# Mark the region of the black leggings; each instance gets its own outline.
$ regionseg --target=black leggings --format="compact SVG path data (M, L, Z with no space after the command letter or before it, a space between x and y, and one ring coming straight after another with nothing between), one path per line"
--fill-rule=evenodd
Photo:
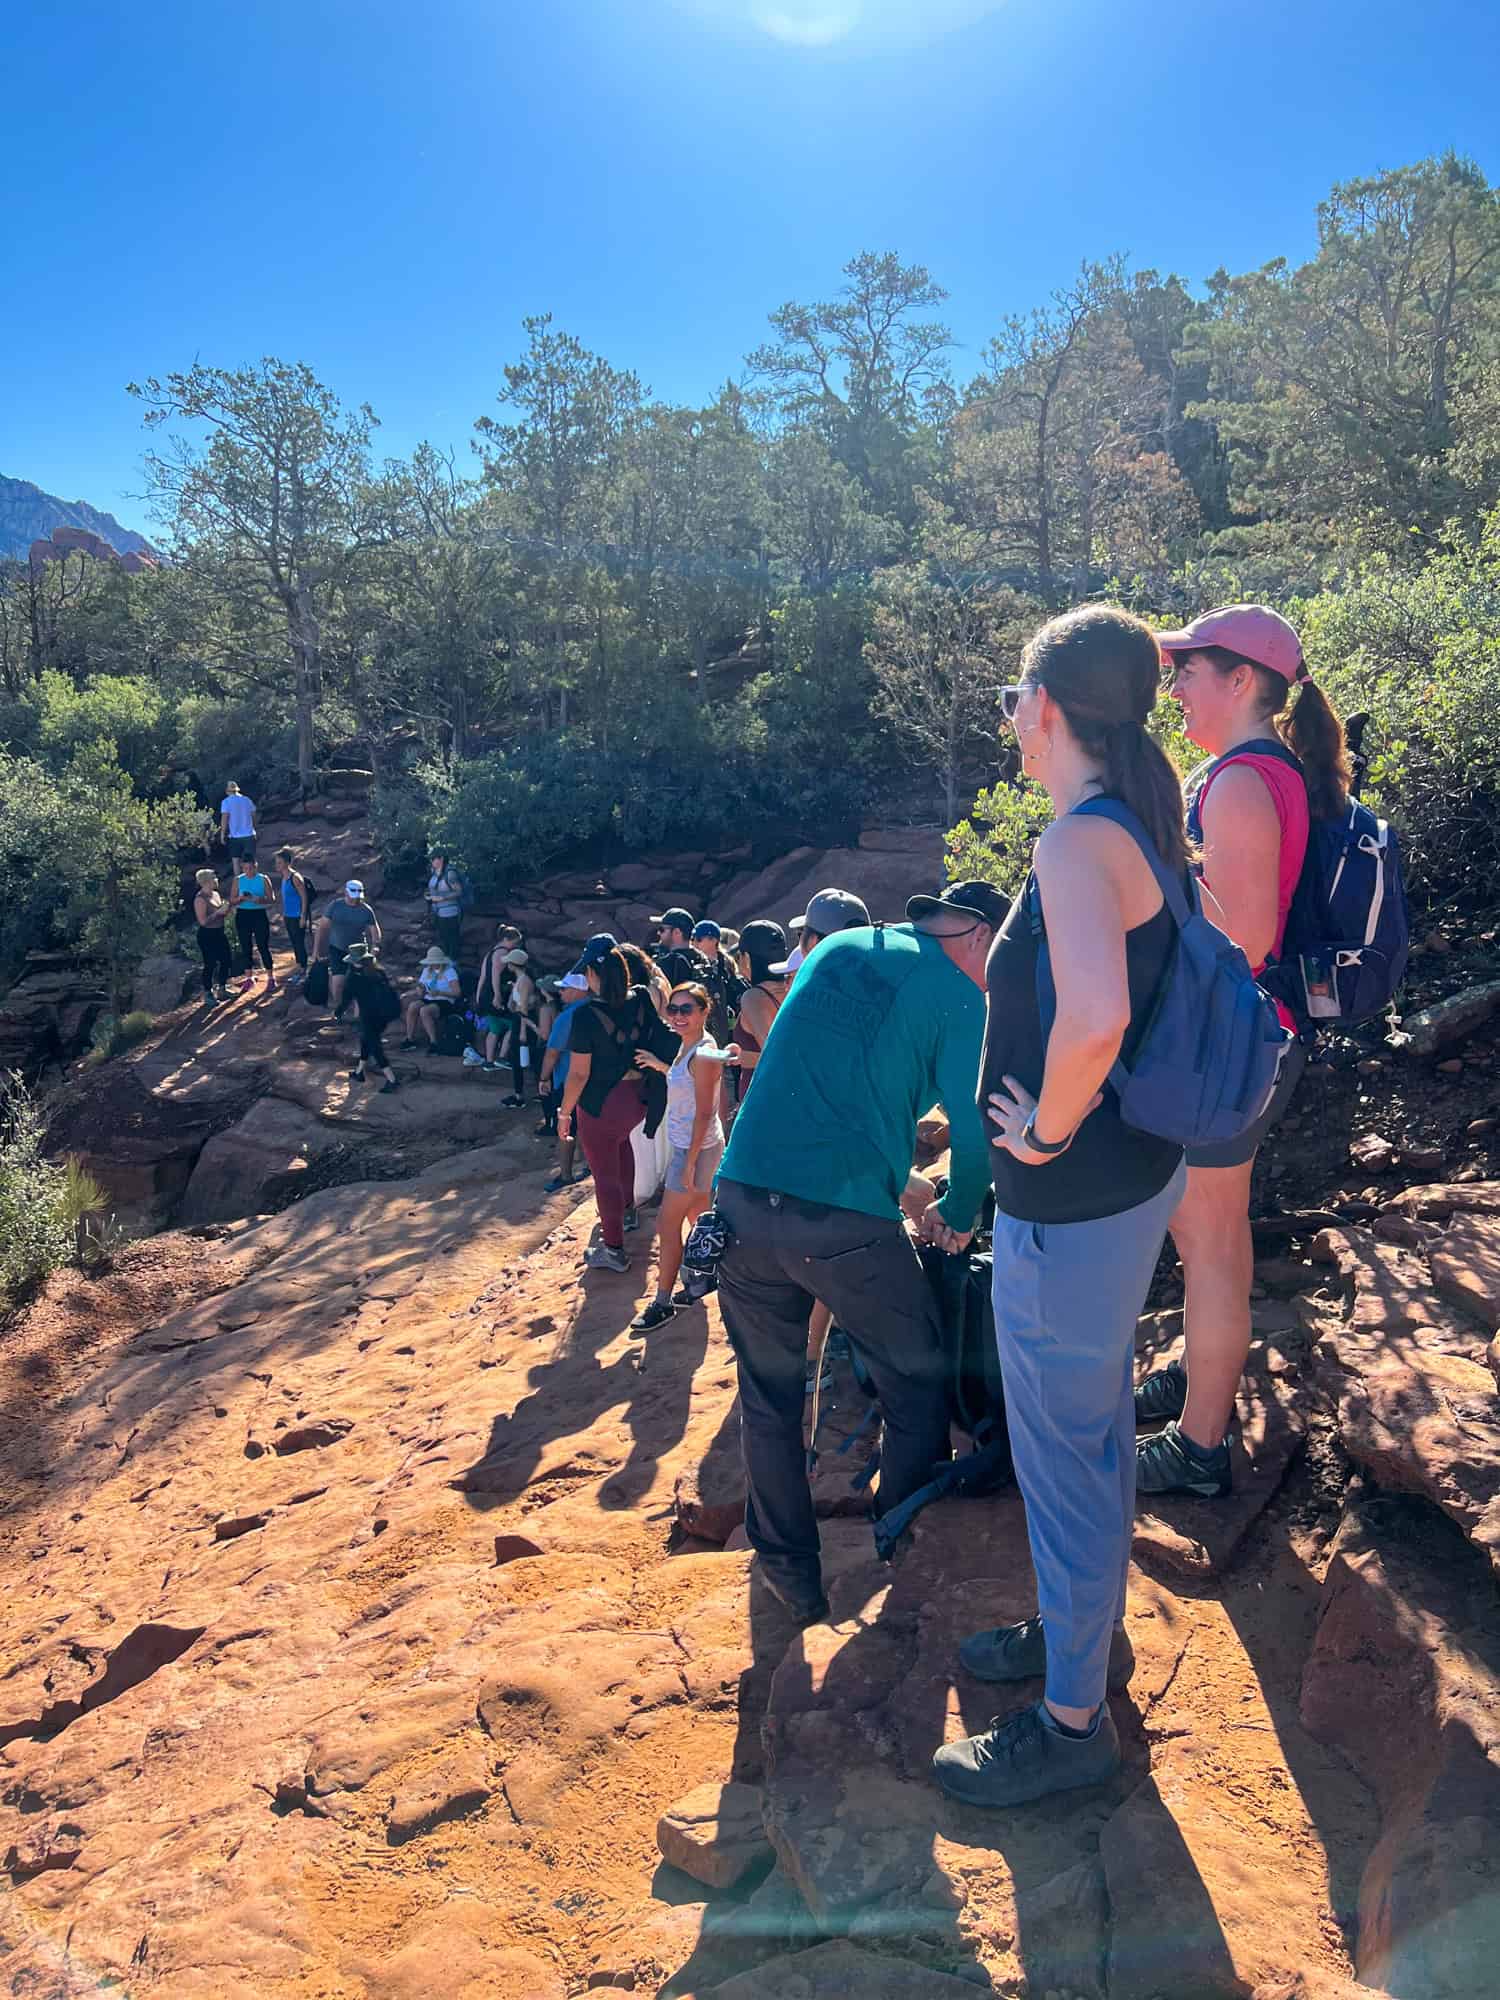
M200 925L197 929L197 938L203 958L202 985L205 994L225 987L233 973L232 958L228 941L222 926L205 927Z
M241 909L236 914L236 925L240 947L244 962L243 971L248 974L252 970L255 952L258 948L265 970L270 974L274 971L271 951L268 912L263 909Z
M286 916L284 920L291 948L297 965L305 971L308 965L308 957L305 934L305 919Z
M361 1016L359 1027L360 1038L359 1063L361 1067L374 1067L384 1070L389 1065L381 1043L385 1024L367 1024Z

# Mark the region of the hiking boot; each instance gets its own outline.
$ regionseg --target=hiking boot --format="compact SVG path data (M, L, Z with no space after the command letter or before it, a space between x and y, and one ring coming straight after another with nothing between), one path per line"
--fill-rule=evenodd
M1186 1371L1181 1362L1174 1361L1148 1375L1134 1391L1135 1420L1138 1426L1179 1419L1186 1406L1188 1384Z
M766 1588L801 1627L827 1621L830 1615L830 1606L827 1597L820 1589L816 1597L775 1576L760 1563L757 1572Z
M676 1307L672 1302L658 1298L650 1302L631 1322L632 1331L651 1331L676 1317Z
M639 1218L638 1209L633 1205L625 1209L623 1217L623 1229L628 1232L638 1230L639 1226Z
M1184 1436L1175 1420L1170 1422L1155 1436L1137 1442L1136 1484L1138 1494L1160 1494L1181 1493L1201 1498L1224 1498L1232 1492L1231 1463L1227 1440L1206 1453Z
M1102 1704L1090 1733L1082 1738L1063 1734L1040 1702L1005 1719L995 1718L987 1732L940 1747L932 1759L933 1775L945 1793L965 1803L986 1808L1002 1808L1022 1804L1055 1793L1101 1784L1113 1777L1121 1765L1118 1734L1108 1707Z
M961 1643L958 1656L963 1667L978 1680L995 1683L1010 1683L1044 1676L1046 1669L1046 1643L1042 1618L1039 1614L1019 1623L972 1634ZM1116 1627L1111 1634L1107 1686L1110 1693L1123 1692L1133 1674L1135 1658L1131 1641L1124 1630Z
M623 1274L630 1270L630 1261L622 1248L616 1248L600 1243L586 1253L585 1263L588 1268L605 1270Z

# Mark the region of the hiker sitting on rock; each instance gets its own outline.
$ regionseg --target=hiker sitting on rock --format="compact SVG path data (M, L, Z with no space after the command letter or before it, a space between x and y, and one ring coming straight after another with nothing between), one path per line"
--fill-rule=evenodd
M384 1052L382 1042L383 1031L398 1018L400 1002L374 951L361 941L355 941L345 951L347 989L346 1004L353 1004L358 1010L360 1041L358 1061L348 1073L354 1081L363 1081L368 1067L378 1069L384 1077L381 1094L397 1091L399 1082Z
M346 883L342 895L331 900L318 922L314 944L314 959L328 959L330 968L330 999L336 1019L341 1019L347 1003L345 997L346 960L349 948L356 942L367 943L377 952L381 943L380 927L374 911L365 899L362 882L352 877Z
M939 1101L950 1119L952 1155L949 1191L922 1217L921 1236L948 1251L964 1248L974 1228L988 1183L988 1151L974 1092L984 1031L983 968L1006 903L988 884L970 883L910 902L906 925L852 929L824 939L790 990L765 1038L754 1087L741 1106L717 1182L715 1202L730 1235L717 1275L719 1300L738 1365L748 1495L745 1525L767 1587L805 1624L826 1616L818 1532L806 1468L803 1417L810 1314L820 1298L833 1310L871 1371L884 1415L878 1512L884 1513L925 1485L951 1449L940 1307L903 1222L901 1204L916 1153L917 1119ZM780 929L751 924L741 941L762 973L780 970L755 957L753 933Z
M428 948L421 963L417 988L401 997L401 1007L404 1030L403 1049L418 1048L417 1030L419 1025L430 1049L436 1050L443 1016L458 1009L462 995L459 974L448 952L439 945Z

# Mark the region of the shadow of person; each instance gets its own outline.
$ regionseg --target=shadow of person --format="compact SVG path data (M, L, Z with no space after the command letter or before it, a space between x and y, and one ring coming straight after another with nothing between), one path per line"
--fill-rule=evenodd
M637 1309L635 1297L612 1273L587 1273L580 1282L581 1304L557 1352L528 1373L529 1390L512 1409L495 1414L482 1455L451 1483L478 1511L488 1511L517 1499L534 1479L551 1446L570 1437L583 1438L608 1411L622 1409L633 1440L627 1464L615 1472L597 1447L583 1442L574 1461L549 1469L549 1479L612 1477L609 1506L624 1507L646 1490L659 1457L682 1439L690 1409L693 1377L703 1358L707 1336L703 1314L694 1330L681 1315L686 1345L670 1353L659 1341L657 1365L643 1341L629 1343L607 1363L600 1356L620 1341Z

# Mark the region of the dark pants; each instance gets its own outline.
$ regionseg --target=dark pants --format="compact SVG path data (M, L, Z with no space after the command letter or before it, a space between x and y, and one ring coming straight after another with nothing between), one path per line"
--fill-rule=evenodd
M297 965L305 971L308 964L308 955L306 941L306 926L305 919L285 916L285 923L291 948Z
M222 992L233 973L232 958L228 941L222 926L205 927L198 926L197 937L203 959L202 985L205 995L217 989Z
M462 946L462 915L450 918L434 915L433 922L439 944L457 966Z
M643 1121L646 1109L638 1083L623 1078L608 1094L598 1117L577 1106L575 1126L594 1180L601 1238L606 1247L622 1249L624 1210L634 1204L635 1163L631 1135Z
M359 1033L360 1041L358 1062L360 1067L371 1067L384 1070L389 1067L388 1060L384 1052L382 1040L385 1023L367 1023L361 1014L359 1021Z
M931 1479L934 1466L951 1455L940 1308L902 1223L719 1179L715 1204L730 1226L730 1241L719 1268L718 1294L724 1323L738 1362L742 1444L747 1474L746 1534L766 1565L788 1591L813 1603L821 1594L819 1538L807 1473L804 1438L808 1326L813 1303L826 1303L866 1363L879 1397L884 1423L877 1513L887 1511Z
M270 943L269 914L265 909L241 909L236 914L236 927L246 975L251 972L257 949L266 970L270 974L274 971Z

